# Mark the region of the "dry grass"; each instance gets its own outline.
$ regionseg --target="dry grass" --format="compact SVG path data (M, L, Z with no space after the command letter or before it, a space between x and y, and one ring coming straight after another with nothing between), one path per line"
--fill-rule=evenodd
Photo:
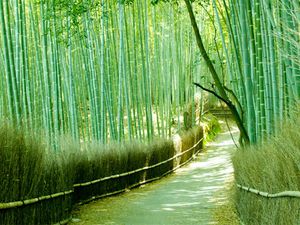
M134 185L149 179L160 177L164 174L173 169L174 164L173 160L161 165L150 170L146 170L130 175L114 179L110 179L81 187L74 187L74 184L90 182L101 178L136 170L143 167L154 165L171 158L176 154L172 140L160 139L154 140L151 144L147 144L134 141L120 144L114 143L107 145L103 145L96 142L81 144L75 141L65 137L60 140L56 150L50 149L39 135L28 135L23 129L16 129L4 122L0 129L0 159L2 163L0 167L0 202L3 203L26 200L74 189L74 194L53 199L46 200L35 204L0 211L0 224L52 224L68 218L72 209L74 203L85 201L93 197L126 189ZM183 146L182 151L193 146L203 135L202 129L198 127L182 135ZM193 155L189 153L181 157L182 164ZM202 147L201 143L198 147Z
M3 121L0 130L0 158L1 162L0 173L0 202L3 203L26 200L72 189L72 181L65 164L64 160L57 154L53 151L48 151L48 147L43 144L41 137L37 136L32 137L28 135L22 130L15 129ZM49 200L32 205L24 206L0 211L0 224L44 224L53 223L68 217L71 210L71 197L67 196L62 198L64 199Z
M284 191L300 191L300 133L299 129L300 125L300 113L298 111L293 118L289 118L285 123L276 136L271 138L262 145L252 146L238 151L233 158L236 182L244 186L253 188L262 191L270 193L276 193ZM244 191L240 189L236 191L235 200L239 215L242 221L246 224L255 225L259 224L262 225L266 224L279 225L296 225L300 223L300 198L265 198L249 192Z
M240 220L239 222L238 214L236 208L234 204L234 197L233 199L234 189L233 185L232 183L230 189L226 189L225 192L225 193L228 197L226 201L215 209L214 208L213 215L214 221L215 221L217 225L240 225ZM224 192L224 190L221 191ZM223 193L222 193L223 195L225 194Z

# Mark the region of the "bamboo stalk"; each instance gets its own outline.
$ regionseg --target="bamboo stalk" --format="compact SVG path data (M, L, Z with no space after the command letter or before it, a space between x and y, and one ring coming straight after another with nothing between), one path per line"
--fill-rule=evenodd
M185 0L186 6L187 6L191 21L195 34L198 46L205 61L210 71L215 82L217 88L220 93L220 96L224 99L231 111L234 117L238 127L241 133L241 136L244 142L247 144L251 141L241 119L240 115L239 115L237 110L233 104L230 101L223 87L219 77L207 53L204 47L200 33L195 18L191 4L189 0Z
M276 198L287 197L291 197L300 198L300 192L298 191L285 191L277 193L272 194L267 192L260 191L249 187L243 186L239 184L237 184L237 187L241 189L249 192L252 193L265 197L270 198Z

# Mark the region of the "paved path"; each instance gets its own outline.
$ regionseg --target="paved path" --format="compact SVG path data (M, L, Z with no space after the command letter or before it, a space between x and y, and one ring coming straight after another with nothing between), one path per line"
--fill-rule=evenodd
M231 153L236 149L228 131L224 129L224 132L218 135L215 141L206 146L206 151L199 154L196 159L185 167L176 171L174 175L169 176L160 181L149 184L124 194L97 201L80 207L74 213L74 218L72 224L101 225L111 224L122 225L191 225L196 224L198 225L215 224L211 215L211 212L213 208L225 201L226 197L221 193L228 181L232 180L233 169L230 160ZM238 132L234 126L232 129L235 140L237 140Z

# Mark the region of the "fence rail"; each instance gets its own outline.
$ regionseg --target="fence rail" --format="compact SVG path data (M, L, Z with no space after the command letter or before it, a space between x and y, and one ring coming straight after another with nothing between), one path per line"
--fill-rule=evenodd
M202 137L198 142L188 149L180 153L179 153L172 157L159 163L153 165L140 168L136 170L131 171L102 178L88 182L76 184L73 185L73 189L66 191L52 194L25 200L10 202L4 203L0 203L0 210L15 208L32 204L47 200L54 199L63 196L69 195L74 193L74 188L86 186L98 183L104 181L118 178L131 175L140 172L152 169L167 163L191 151L199 145L203 139ZM170 170L160 176L139 182L131 185L125 189L120 190L93 197L89 199L84 201L84 203L95 199L117 194L125 191L152 181L157 180L163 177L189 162L195 155L199 153L200 150L194 153L192 157L186 161L177 166Z
M28 205L32 204L46 200L52 199L67 195L71 194L75 191L73 190L68 190L70 191L66 191L53 194L48 195L35 198L24 200L11 202L5 203L0 203L0 210L3 209L7 209L19 207Z
M298 191L285 191L277 193L274 193L274 194L261 191L248 187L237 184L237 187L248 192L259 195L264 197L271 198L288 197L293 197L300 198L300 192Z
M170 170L161 175L154 178L149 179L133 184L126 188L116 191L108 193L106 193L102 195L94 196L86 200L80 202L79 204L84 204L91 201L102 198L118 194L125 192L126 190L134 188L160 179L169 174L173 172L179 168L183 166L192 160L201 150L201 149L196 152L186 161L182 163ZM130 172L138 171L136 172L139 172L143 170L141 169L145 170L157 167L166 163L170 161L183 155L192 150L198 145L200 144L203 139L202 137L196 144L189 149L181 153L176 155L173 157L169 159L156 164L151 166L141 168L140 170L135 170ZM111 177L116 178L115 176L111 176ZM127 175L134 174L132 173L131 173Z
M88 182L76 184L73 186L76 187L83 186L87 186L93 184L103 181L117 178L130 175L147 170L160 166L169 162L183 155L192 150L197 146L198 146L203 139L202 137L197 143L190 148L168 159L156 164L150 166L146 166L138 169L123 173L110 176L102 178Z

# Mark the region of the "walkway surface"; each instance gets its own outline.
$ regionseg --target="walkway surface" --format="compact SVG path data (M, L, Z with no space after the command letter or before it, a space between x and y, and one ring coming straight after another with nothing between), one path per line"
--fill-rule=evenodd
M178 170L173 174L159 181L141 187L124 194L100 200L81 206L74 211L72 224L101 225L111 224L122 225L191 225L196 224L198 225L215 224L212 217L212 211L218 204L222 204L227 198L223 193L227 183L231 181L233 176L233 171L230 158L232 152L236 149L229 132L223 123L223 132L219 134L214 142L207 144L206 150L198 155L195 160L186 166ZM238 138L238 131L236 127L230 127L236 141Z

